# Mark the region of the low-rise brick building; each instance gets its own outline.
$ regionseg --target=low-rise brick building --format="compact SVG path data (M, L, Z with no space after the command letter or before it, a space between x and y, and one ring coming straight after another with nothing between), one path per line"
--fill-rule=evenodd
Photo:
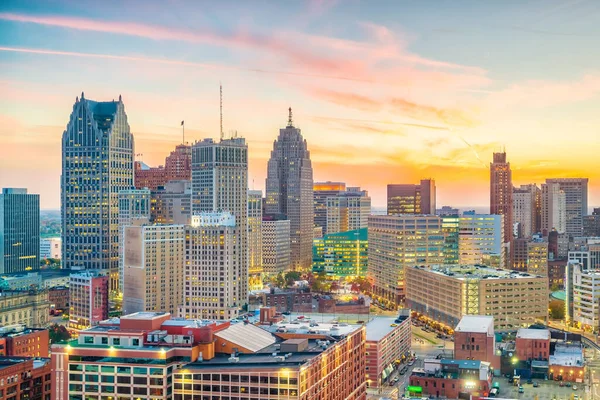
M53 385L51 377L51 368L50 359L44 358L4 357L0 357L0 381L2 384L0 387L0 399L23 399L50 400L52 392Z
M263 294L263 305L267 307L275 307L278 312L312 312L312 295L310 292L288 291L283 292L267 293Z
M525 360L529 361L534 360L541 360L548 361L550 354L550 334L549 330L543 329L519 329L516 338L516 355L519 360Z
M15 357L49 357L49 334L48 330L44 329L28 328L23 325L13 325L0 328L0 356Z

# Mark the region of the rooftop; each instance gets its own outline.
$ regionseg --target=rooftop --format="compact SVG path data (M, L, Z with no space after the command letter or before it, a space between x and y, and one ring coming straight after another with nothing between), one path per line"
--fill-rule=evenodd
M391 317L376 317L369 321L366 325L366 341L378 341L382 339L394 330L399 328L403 321L395 322L398 319Z
M520 328L517 333L517 338L525 339L529 339L550 340L550 331L546 329L530 329Z
M482 362L483 361L477 360L463 360L445 359L441 359L440 364L444 366L457 365L459 369L480 369Z
M165 315L169 315L169 313L165 312L136 312L138 313L129 314L121 317L121 319L127 319L146 320L164 317Z
M456 326L455 331L458 332L487 333L494 333L494 320L493 316L468 315L462 317L458 325Z
M490 267L482 265L435 265L433 266L414 266L413 269L417 269L427 271L431 273L447 276L459 280L472 279L476 280L491 279L510 279L541 278L541 276L524 272Z
M263 325L261 328L273 333L277 332L288 333L295 333L309 335L320 335L334 337L344 337L362 327L362 325L350 325L346 323L324 323L303 319L305 320L295 320L291 322L287 322L283 321L272 325Z
M258 327L251 324L241 323L231 325L226 329L216 332L215 331L215 336L233 343L251 351L256 352L261 350L275 343L275 337L270 333Z

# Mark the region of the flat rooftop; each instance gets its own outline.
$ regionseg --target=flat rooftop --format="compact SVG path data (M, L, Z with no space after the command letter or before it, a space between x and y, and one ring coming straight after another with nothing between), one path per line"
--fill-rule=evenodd
M131 320L129 319L144 320L154 319L156 318L163 317L166 315L170 315L170 313L164 312L139 312L135 313L121 316L121 319L126 319Z
M362 327L362 325L352 325L345 323L334 324L332 323L324 323L305 319L289 322L284 322L284 321L271 325L263 325L260 327L272 333L279 332L304 334L308 335L312 334L317 335L322 335L334 337L344 337Z
M550 331L546 329L528 329L522 328L518 330L516 338L526 339L530 339L549 340L550 338Z
M399 327L405 320L398 323L395 322L397 318L391 317L376 317L370 321L366 325L366 341L378 341L382 339L390 333L396 329L399 329Z
M478 280L489 279L521 279L542 278L542 276L528 273L511 270L490 267L482 265L435 265L433 266L413 266L411 268L425 271L436 274L447 276L457 280L474 279Z
M460 332L485 333L493 332L494 328L494 319L492 316L472 315L468 315L462 317L458 325L456 326L455 331Z

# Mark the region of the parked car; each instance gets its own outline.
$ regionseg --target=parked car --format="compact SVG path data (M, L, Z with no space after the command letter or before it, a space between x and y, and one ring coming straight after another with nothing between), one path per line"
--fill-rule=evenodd
M560 381L559 384L560 387L564 387L564 382L562 381Z
M415 365L414 364L415 361L414 360L410 360L408 363L409 366Z
M518 391L518 393L524 393L524 389L522 385L520 385Z
M566 387L571 387L571 383L570 382L566 382L565 386L566 384Z
M539 387L539 386L538 382L533 382L533 387L537 387L535 388Z
M572 389L575 390L577 390L577 386L575 385L573 385Z

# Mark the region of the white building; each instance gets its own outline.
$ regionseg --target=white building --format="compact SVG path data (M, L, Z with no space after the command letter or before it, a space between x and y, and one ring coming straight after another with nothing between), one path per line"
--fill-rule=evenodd
M44 259L48 258L59 259L61 258L61 237L56 237L54 238L48 238L40 240L40 258Z
M124 274L123 297L123 314L129 314L147 311L159 311L168 312L175 315L183 301L185 245L185 225L146 225L142 226L124 226L124 241L122 245L124 249L124 255L123 270Z
M291 266L290 229L290 221L282 215L264 215L262 223L262 258L264 274L273 275L290 270Z
M238 231L235 217L229 212L215 212L213 213L202 213L192 216L191 225L186 227L185 283L184 288L184 302L180 309L179 315L187 319L205 319L228 320L238 317L240 308L247 301L243 291L247 284L247 272L245 260L239 250Z
M503 240L504 232L503 215L476 214L472 212L466 212L460 217L459 224L459 263L462 265L468 265L483 264L500 267L504 267L505 257L505 252Z
M371 209L371 200L366 191L357 191L353 192L344 192L337 196L327 198L326 202L327 206L327 230L325 234L344 232L351 230L356 230L368 227L368 219Z
M514 237L531 237L536 231L537 201L539 197L539 193L540 189L534 184L532 185L521 185L521 187L513 189L513 223L518 223L518 234Z
M566 233L566 196L564 191L560 187L560 183L547 183L541 185L542 195L541 218L541 229L544 236L547 236L550 231L555 230L559 233Z
M580 324L580 328L590 329L595 332L598 332L600 320L600 271L594 270L586 270L583 265L577 262L568 262L565 272L565 283L566 299L565 303L566 319Z

